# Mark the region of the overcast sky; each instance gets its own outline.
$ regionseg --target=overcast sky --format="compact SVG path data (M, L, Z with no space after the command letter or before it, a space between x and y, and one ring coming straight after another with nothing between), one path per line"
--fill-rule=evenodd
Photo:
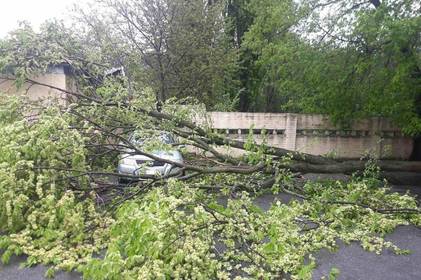
M1 0L0 25L0 37L4 37L8 32L14 29L18 26L18 22L25 20L32 23L36 28L44 21L51 18L65 18L65 14L68 8L69 8L75 3L83 3L89 0Z

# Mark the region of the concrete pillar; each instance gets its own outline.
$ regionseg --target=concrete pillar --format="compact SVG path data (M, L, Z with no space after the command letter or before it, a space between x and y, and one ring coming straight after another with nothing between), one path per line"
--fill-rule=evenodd
M286 124L285 133L285 148L289 150L295 151L296 149L296 140L297 120L297 116L294 114L287 114Z

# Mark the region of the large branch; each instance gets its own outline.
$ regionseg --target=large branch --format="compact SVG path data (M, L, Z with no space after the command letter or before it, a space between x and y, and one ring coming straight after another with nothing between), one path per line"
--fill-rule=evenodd
M45 86L59 91L82 100L89 101L104 106L123 107L133 109L145 115L147 115L160 121L170 121L175 123L178 127L190 130L188 139L197 142L202 149L211 152L216 152L211 149L212 145L221 146L227 145L231 147L246 150L246 143L210 132L192 122L163 112L151 111L138 107L134 108L128 103L107 102L99 98L73 92L53 86L28 79L29 83ZM278 157L288 156L292 157L293 163L287 167L296 172L333 173L342 173L349 174L365 168L366 161L357 161L353 160L340 162L320 156L305 154L276 147L264 147L255 145L264 149L266 155ZM233 173L250 174L254 172L262 171L262 166L255 167L251 166L239 166L209 167L205 168L173 162L136 149L136 152L149 157L154 160L165 162L189 170L203 174L216 173ZM396 171L417 172L421 173L421 162L391 161L379 161L378 164L383 171ZM117 137L118 135L112 135Z
M320 164L320 165L303 162L295 162L288 166L293 171L297 172L310 173L339 173L350 174L356 171L363 170L365 169L366 161L361 161L352 160L348 161L345 161L334 164ZM384 161L378 161L377 164L382 171L396 172L403 171L421 173L421 162L397 161L386 160Z
M196 124L186 120L178 118L173 115L162 112L154 111L149 111L138 107L134 109L141 113L160 120L174 121L180 128L187 128L197 135L202 137L202 140L208 144L223 145L227 145L239 149L246 150L246 145L244 142L230 139L227 137L208 132L204 129ZM291 156L293 160L308 162L314 164L332 164L337 161L323 157L289 150L277 147L271 147L264 152L269 155L281 157L286 156ZM30 79L27 79L27 82L63 92L63 93L80 99L85 100L105 106L112 107L130 107L130 104L125 103L107 102L98 98L85 95L80 93L76 93L71 91L47 84ZM262 145L256 144L259 148Z

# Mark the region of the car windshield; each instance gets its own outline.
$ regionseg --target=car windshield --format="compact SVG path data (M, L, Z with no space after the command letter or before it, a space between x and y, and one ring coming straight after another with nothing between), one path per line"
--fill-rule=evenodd
M167 144L171 144L175 143L175 141L172 135L167 133L164 133L159 136L159 139L162 143ZM133 144L140 145L144 143L145 140L146 139L141 137L146 137L135 133L131 136L130 140Z

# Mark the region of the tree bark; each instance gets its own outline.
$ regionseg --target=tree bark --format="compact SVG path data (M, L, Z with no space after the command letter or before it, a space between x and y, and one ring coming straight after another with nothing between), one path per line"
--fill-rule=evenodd
M292 163L289 167L292 171L296 172L311 173L337 173L350 174L357 171L365 169L366 161L349 160L349 161L338 162L334 164L313 164L306 162L296 162ZM421 173L421 162L397 161L386 160L384 161L378 161L377 164L382 171L395 172L412 172Z

